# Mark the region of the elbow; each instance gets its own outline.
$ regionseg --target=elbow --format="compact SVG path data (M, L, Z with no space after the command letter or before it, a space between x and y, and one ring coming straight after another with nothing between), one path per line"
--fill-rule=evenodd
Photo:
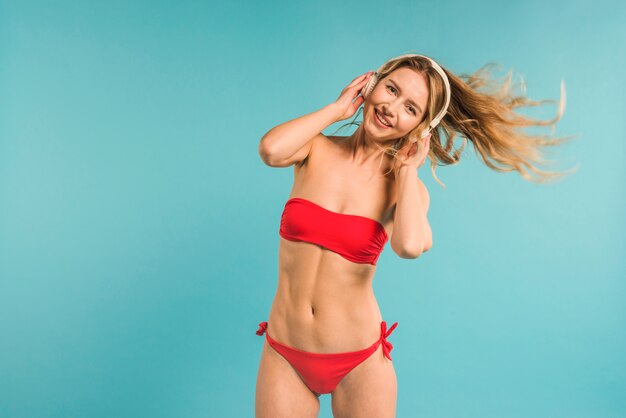
M259 144L258 148L258 152L261 159L265 164L271 167L273 166L273 162L272 159L271 154L266 144L262 139Z
M425 241L422 246L422 252L425 252L431 249L432 245L432 236L429 236Z
M401 258L406 259L417 259L422 253L422 251L416 250L404 250L402 251L397 251L397 253Z
M423 253L428 251L432 246L432 241L430 238L419 245L404 246L401 250L395 252L402 258L409 259L415 259L422 255Z
M285 158L278 155L274 146L272 142L268 142L270 138L266 134L261 140L258 147L258 151L259 155L262 160L267 166L274 167L285 167L291 164L285 164Z
M422 248L413 248L409 249L406 249L400 253L399 254L401 258L410 259L416 259L420 257L425 250Z

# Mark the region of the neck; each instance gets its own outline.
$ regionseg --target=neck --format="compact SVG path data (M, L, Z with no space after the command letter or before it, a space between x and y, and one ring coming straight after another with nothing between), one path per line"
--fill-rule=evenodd
M384 151L378 148L375 142L375 140L368 136L361 125L351 136L352 149L351 156L352 161L358 166L364 166L366 165L374 160L380 159Z

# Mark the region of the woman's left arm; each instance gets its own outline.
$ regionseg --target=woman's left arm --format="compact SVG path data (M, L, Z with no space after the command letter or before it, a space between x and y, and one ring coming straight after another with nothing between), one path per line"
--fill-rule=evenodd
M433 134L429 134L415 142L409 142L397 153L401 164L396 173L397 201L394 216L394 221L391 242L392 249L402 258L417 258L424 252L429 250L432 245L432 232L427 217L429 205L429 194L425 185L418 177L418 168L422 166L426 159L430 149L430 140Z
M428 191L423 182L419 179L417 167L413 165L406 165L399 168L396 179L397 185L397 201L394 215L393 230L391 240L391 247L401 258L417 258L424 252L429 250L432 245L432 232L427 217L430 199Z

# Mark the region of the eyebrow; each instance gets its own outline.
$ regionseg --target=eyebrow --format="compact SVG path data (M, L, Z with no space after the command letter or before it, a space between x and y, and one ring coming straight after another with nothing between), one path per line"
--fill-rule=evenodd
M419 111L421 113L423 113L423 111L417 103L411 99L408 99L409 103L413 104ZM396 82L393 79L389 78L389 81L393 83L400 93L402 93L401 89L400 88Z

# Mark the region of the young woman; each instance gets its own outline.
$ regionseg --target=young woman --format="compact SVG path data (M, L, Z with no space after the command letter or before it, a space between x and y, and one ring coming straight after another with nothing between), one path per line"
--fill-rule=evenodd
M564 100L554 121L537 121L512 112L515 107L541 104L508 93L509 83L495 93L478 92L489 81L479 73L469 76L456 76L427 56L407 53L388 61L375 73L369 72L354 79L334 102L314 112L271 128L260 141L259 152L264 162L271 167L294 167L294 186L281 216L278 285L268 320L259 324L257 335L265 336L257 379L255 408L257 417L317 417L319 410L319 395L330 392L334 417L395 417L398 384L390 354L393 346L387 339L398 323L389 326L383 320L372 289L376 263L387 241L395 253L404 258L417 258L432 247L432 233L428 221L429 194L417 171L429 156L433 173L438 160L445 165L457 163L463 149L452 151L455 132L470 142L488 166L500 171L516 170L530 180L530 170L544 179L558 174L540 170L532 164L543 161L538 151L541 146L556 145L564 140L524 134L515 130L519 127L556 124L564 111ZM333 123L352 117L363 103L363 122L349 137L325 136L321 132Z

